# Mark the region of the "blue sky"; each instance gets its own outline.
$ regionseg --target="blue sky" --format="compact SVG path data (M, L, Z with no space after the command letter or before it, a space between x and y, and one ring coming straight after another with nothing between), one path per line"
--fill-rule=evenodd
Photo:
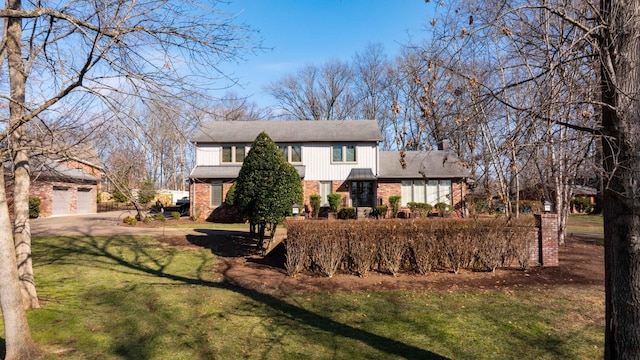
M424 0L234 0L228 6L220 7L223 11L238 15L237 21L246 24L259 31L259 35L263 40L263 46L272 49L247 57L247 61L236 64L227 64L221 68L232 76L239 77L243 87L235 87L231 90L242 96L251 96L250 99L262 106L273 105L272 99L262 91L264 86L294 72L306 64L320 65L331 59L350 60L356 52L361 52L368 43L382 43L390 59L401 53L401 44L408 44L411 35L412 40L419 42L425 35L423 28L433 17L433 4L425 4Z

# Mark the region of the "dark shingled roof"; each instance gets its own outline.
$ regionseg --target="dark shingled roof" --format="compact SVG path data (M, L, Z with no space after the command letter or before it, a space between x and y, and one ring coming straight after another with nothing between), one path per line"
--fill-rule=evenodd
M379 171L378 178L396 178L400 179L423 178L466 178L470 176L470 172L462 165L456 155L448 151L407 151L404 159L407 167L403 170L400 160L400 152L384 151L380 151L379 156L380 167Z
M197 166L194 168L189 176L192 179L234 179L238 177L242 165L224 165L222 166ZM305 172L305 166L301 165L294 165L294 167L298 173L301 178L304 178Z
M346 180L353 181L357 181L376 180L375 176L370 168L355 168L351 169L350 174L348 175Z
M376 142L384 140L376 120L337 120L335 121L217 121L205 123L196 133L192 140L193 142L218 143L252 143L261 132L266 132L273 141L283 143L320 142Z

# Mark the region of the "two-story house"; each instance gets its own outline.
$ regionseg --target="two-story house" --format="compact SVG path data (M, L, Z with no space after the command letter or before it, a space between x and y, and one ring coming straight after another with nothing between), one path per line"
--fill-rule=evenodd
M305 204L308 209L309 195L320 194L324 206L328 205L327 194L341 193L343 206L369 208L383 204L388 205L390 195L401 195L403 207L409 202L428 202L433 204L443 201L463 212L463 200L465 193L465 181L470 174L459 162L455 155L446 150L419 152L407 151L402 158L400 152L378 150L382 136L376 120L346 121L222 121L206 123L197 133L192 140L196 148L196 164L190 175L190 183L191 216L204 220L222 203L228 190L238 175L244 158L247 154L252 143L260 132L265 131L280 148L285 159L295 166L303 183Z

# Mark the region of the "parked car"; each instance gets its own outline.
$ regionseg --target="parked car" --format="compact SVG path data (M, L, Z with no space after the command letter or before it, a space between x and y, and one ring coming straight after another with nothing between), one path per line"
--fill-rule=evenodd
M188 215L189 211L190 204L190 200L188 196L187 198L186 196L182 198L177 200L176 202L176 206L179 206L180 210L180 213L183 215Z

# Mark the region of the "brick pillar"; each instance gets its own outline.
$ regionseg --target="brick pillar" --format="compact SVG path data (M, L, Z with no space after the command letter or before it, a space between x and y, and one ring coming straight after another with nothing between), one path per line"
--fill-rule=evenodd
M538 230L538 244L539 262L541 266L559 266L558 257L558 229L557 214L539 214L535 215L536 223Z

